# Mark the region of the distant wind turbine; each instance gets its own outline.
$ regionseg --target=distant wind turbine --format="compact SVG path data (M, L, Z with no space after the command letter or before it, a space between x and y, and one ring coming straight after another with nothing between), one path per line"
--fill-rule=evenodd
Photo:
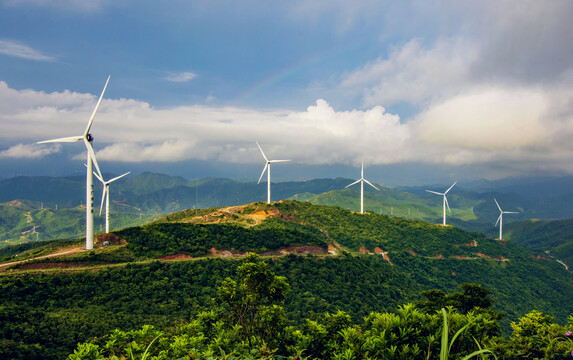
M443 226L446 226L446 206L449 211L451 214L451 210L448 203L446 195L455 185L458 182L456 181L455 181L452 186L451 186L443 193L441 193L429 190L425 190L428 192L442 196L443 196Z
M498 222L500 226L499 239L499 240L503 240L502 236L503 220L503 214L517 214L518 212L503 211L500 206L496 199L494 197L494 200L500 212L500 215L497 220L495 226L497 226Z
M116 177L105 182L102 177L95 172L93 173L102 184L103 188L102 197L99 214L101 215L102 210L105 199L106 206L105 221L105 230L106 234L109 233L109 214L110 192L109 188L111 183L129 174L130 172L124 174Z
M287 162L291 160L268 160L261 147L258 142L256 142L266 162L266 163L261 175L257 184L259 184L266 170L267 172L268 193L267 200L267 204L271 204L271 163L283 162Z
M55 139L38 142L39 143L64 142L70 142L83 141L86 147L87 153L87 160L86 164L87 168L86 179L86 249L89 250L93 249L93 198L93 166L94 164L98 174L101 176L101 172L97 163L92 145L93 137L89 132L96 114L101 102L110 78L109 75L107 80L97 103L88 122L87 126L82 135Z
M362 215L364 211L364 184L365 182L377 190L380 191L378 188L368 181L369 180L364 179L364 166L362 161L361 176L362 177L358 180L346 186L345 188L347 188L356 184L360 182L361 184L361 209L360 211Z

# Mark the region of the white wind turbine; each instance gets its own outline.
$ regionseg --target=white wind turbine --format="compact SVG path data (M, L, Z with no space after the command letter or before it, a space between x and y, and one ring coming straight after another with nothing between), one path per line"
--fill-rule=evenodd
M517 214L518 212L503 211L495 198L494 199L494 200L500 212L500 215L497 220L495 226L497 226L498 222L500 226L499 239L499 240L503 240L502 238L503 218L503 214Z
M266 162L265 166L259 179L258 184L259 184L266 170L267 172L268 193L267 200L267 204L271 204L271 163L283 162L287 162L291 160L268 160L261 147L258 142L256 142Z
M434 192L436 191L426 190L426 191L431 193L443 196L443 226L446 226L446 208L451 212L448 201L447 200L446 194L454 187L457 182L458 181L455 181L452 186L450 186L444 193Z
M346 186L345 188L347 188L356 184L359 182L361 183L361 211L360 209L361 214L363 214L364 208L364 184L365 182L377 190L380 191L378 188L368 181L369 180L364 179L364 170L363 161L362 163L361 174L361 178L358 180Z
M109 81L109 75L107 80L97 103L88 122L87 126L82 135L55 139L38 142L39 143L64 142L70 142L83 141L86 147L87 153L87 159L86 164L87 168L86 179L86 250L90 250L93 249L93 194L93 165L95 165L97 172L101 177L101 172L97 163L92 145L93 137L89 132Z
M95 172L94 174L102 184L103 188L102 197L99 214L101 215L102 210L105 199L106 206L105 221L105 230L106 234L109 233L109 218L110 192L109 188L111 183L129 174L130 172L124 174L116 177L105 182L102 177Z

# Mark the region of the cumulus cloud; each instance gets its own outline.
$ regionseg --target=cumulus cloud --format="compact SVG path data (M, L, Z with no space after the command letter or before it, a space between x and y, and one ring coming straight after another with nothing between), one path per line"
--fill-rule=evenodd
M91 129L98 160L128 162L174 162L192 159L238 163L259 163L262 159L254 141L260 142L269 158L288 159L305 164L360 164L361 159L370 165L421 162L463 165L511 160L519 164L565 166L573 152L573 147L568 140L573 134L573 103L564 91L569 88L565 80L561 88L552 90L517 87L499 87L487 86L472 88L463 93L433 101L416 117L407 122L402 121L398 115L387 112L381 105L362 110L338 111L325 100L320 99L303 111L283 110L261 110L233 107L188 106L157 109L147 103L131 99L104 99ZM75 93L67 91L51 93L12 89L0 82L0 105L5 109L0 116L0 123L7 131L0 133L0 142L26 138L30 143L42 140L81 134L97 100L96 95ZM38 151L22 146L7 150L6 154L34 153L37 158L60 149ZM76 155L82 161L85 155Z
M539 144L551 135L551 131L544 120L549 108L548 100L543 92L524 89L487 88L474 91L470 93L454 96L432 106L417 117L417 134L420 139L431 144L438 144L444 146L463 147L472 149L501 150L518 149Z
M11 56L30 60L39 61L54 61L57 59L52 56L46 55L41 52L19 42L8 40L0 40L0 54L3 54Z
M393 104L399 102L406 102L417 105L438 97L443 97L453 94L469 81L469 70L477 55L477 48L460 40L452 39L446 39L438 41L431 47L424 47L419 39L414 39L403 45L395 47L386 58L379 59L362 67L348 74L342 81L340 85L340 91L362 92L363 103L367 106L374 106L378 104Z
M0 151L0 158L25 159L41 158L51 154L60 152L61 148L60 144L45 145L35 144L17 144L5 150Z
M195 73L189 72L181 72L183 73L172 74L166 77L166 80L173 82L187 82L193 79L197 76Z

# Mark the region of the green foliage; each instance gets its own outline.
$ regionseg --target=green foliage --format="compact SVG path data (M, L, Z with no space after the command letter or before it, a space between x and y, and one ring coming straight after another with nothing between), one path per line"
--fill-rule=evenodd
M156 223L145 226L125 229L114 234L127 240L129 250L139 257L156 257L174 254L183 253L198 257L208 255L212 247L219 249L241 252L251 251L258 252L281 249L287 247L301 245L312 245L326 248L326 243L322 234L308 230L304 231L300 228L266 225L265 227L247 228L230 224L212 225L181 223Z
M556 220L544 221L534 220L514 222L504 225L504 231L510 240L519 244L532 251L542 254L543 257L559 259L569 265L573 265L573 241L571 234L573 231L573 219L567 219L565 220Z
M417 306L424 311L430 313L438 311L443 308L450 306L455 308L462 313L466 314L470 311L476 308L487 309L492 305L493 301L489 296L492 292L477 284L469 283L463 283L459 285L463 290L463 292L449 293L435 289L423 291L421 293L427 300L417 302Z
M560 359L571 358L573 351L573 339L571 331L573 331L573 316L570 316L568 325L563 326L553 323L553 317L534 310L523 317L517 322L512 322L511 326L514 332L508 341L492 342L492 347L505 358L510 359L521 359L525 358L544 359Z
M283 307L285 297L290 288L285 277L276 276L270 269L267 263L259 260L257 254L251 254L244 259L237 269L237 280L227 277L218 289L219 297L230 307L229 322L240 327L239 333L248 340L251 347L253 342L258 345L265 343L273 344L281 328L286 322Z

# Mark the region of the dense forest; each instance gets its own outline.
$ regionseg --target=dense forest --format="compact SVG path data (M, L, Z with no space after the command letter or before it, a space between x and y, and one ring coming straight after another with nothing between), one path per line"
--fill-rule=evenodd
M64 358L69 353L69 359L84 360L129 358L146 359L283 359L393 359L460 358L464 356L494 356L499 359L544 358L568 358L573 347L571 336L573 317L564 325L555 324L553 318L538 311L532 311L511 324L511 335L500 336L499 319L505 316L489 307L496 301L488 290L476 284L464 283L457 292L447 293L437 290L423 291L418 302L401 305L386 304L388 311L381 307L355 320L351 311L342 310L314 312L304 312L304 316L286 311L289 300L297 290L291 286L287 277L275 275L272 265L252 255L235 264L233 271L218 271L217 287L198 299L207 303L193 310L193 288L182 283L169 284L169 277L182 274L186 269L155 262L141 270L129 265L126 274L136 280L155 284L139 294L133 290L129 279L120 280L117 273L107 270L105 280L110 288L123 287L123 298L113 299L105 290L91 288L92 299L85 302L77 301L84 297L70 279L63 278L56 294L40 293L28 302L29 307L46 302L57 307L57 297L79 306L67 311L30 311L28 318L9 306L1 308L3 323L1 349L4 359ZM139 304L119 310L128 297L139 298ZM211 282L196 272L188 270L185 274L204 282ZM217 270L222 261L216 260L205 263ZM143 269L161 274L150 277L144 275ZM29 294L35 292L25 285L21 290ZM159 302L164 305L158 308L151 305ZM83 277L84 290L88 285ZM71 355L70 346L75 349Z
M242 356L253 351L253 357L271 356L325 358L425 358L429 351L435 356L439 353L444 321L441 307L445 308L452 336L467 323L473 323L463 333L475 335L475 321L489 323L487 333L480 333L480 346L486 346L502 358L519 358L512 344L526 344L528 339L515 340L516 326L523 322L541 323L548 328L541 336L557 336L557 330L565 330L573 310L569 302L573 291L571 274L560 263L543 259L513 243L496 241L479 234L422 222L369 213L357 214L340 208L285 201L270 205L259 203L233 209L188 210L170 215L150 224L114 232L113 237L124 240L103 248L100 243L95 250L11 265L0 275L0 352L5 358L26 359L61 359L72 353L79 343L91 342L76 349L78 358L110 358L115 354L130 358L128 351L137 352L140 359L151 340L158 338L148 350L156 357L163 350L168 358L185 358ZM230 288L245 277L240 267L254 264L281 278L281 296L268 310L266 321L272 318L274 343L265 335L254 340L243 332L256 325L239 322L232 316L237 296ZM58 241L40 247L38 243L0 249L0 257L6 262L51 253L59 246ZM322 250L318 254L280 256L272 251L298 246L306 246ZM479 305L488 311L471 313L466 298L485 297L493 300ZM453 348L458 355L478 350L469 336ZM207 256L213 247L228 251L232 256L226 259ZM246 250L269 254L261 260L249 257L239 260ZM181 348L187 355L168 353L184 339ZM536 325L518 336L529 338L538 329ZM186 255L184 260L157 260L171 255ZM266 219L255 225L250 220L256 215ZM336 255L326 255L326 246L334 249ZM540 340L539 351L547 351L547 345ZM559 335L559 347L569 339ZM143 347L135 349L133 339Z

